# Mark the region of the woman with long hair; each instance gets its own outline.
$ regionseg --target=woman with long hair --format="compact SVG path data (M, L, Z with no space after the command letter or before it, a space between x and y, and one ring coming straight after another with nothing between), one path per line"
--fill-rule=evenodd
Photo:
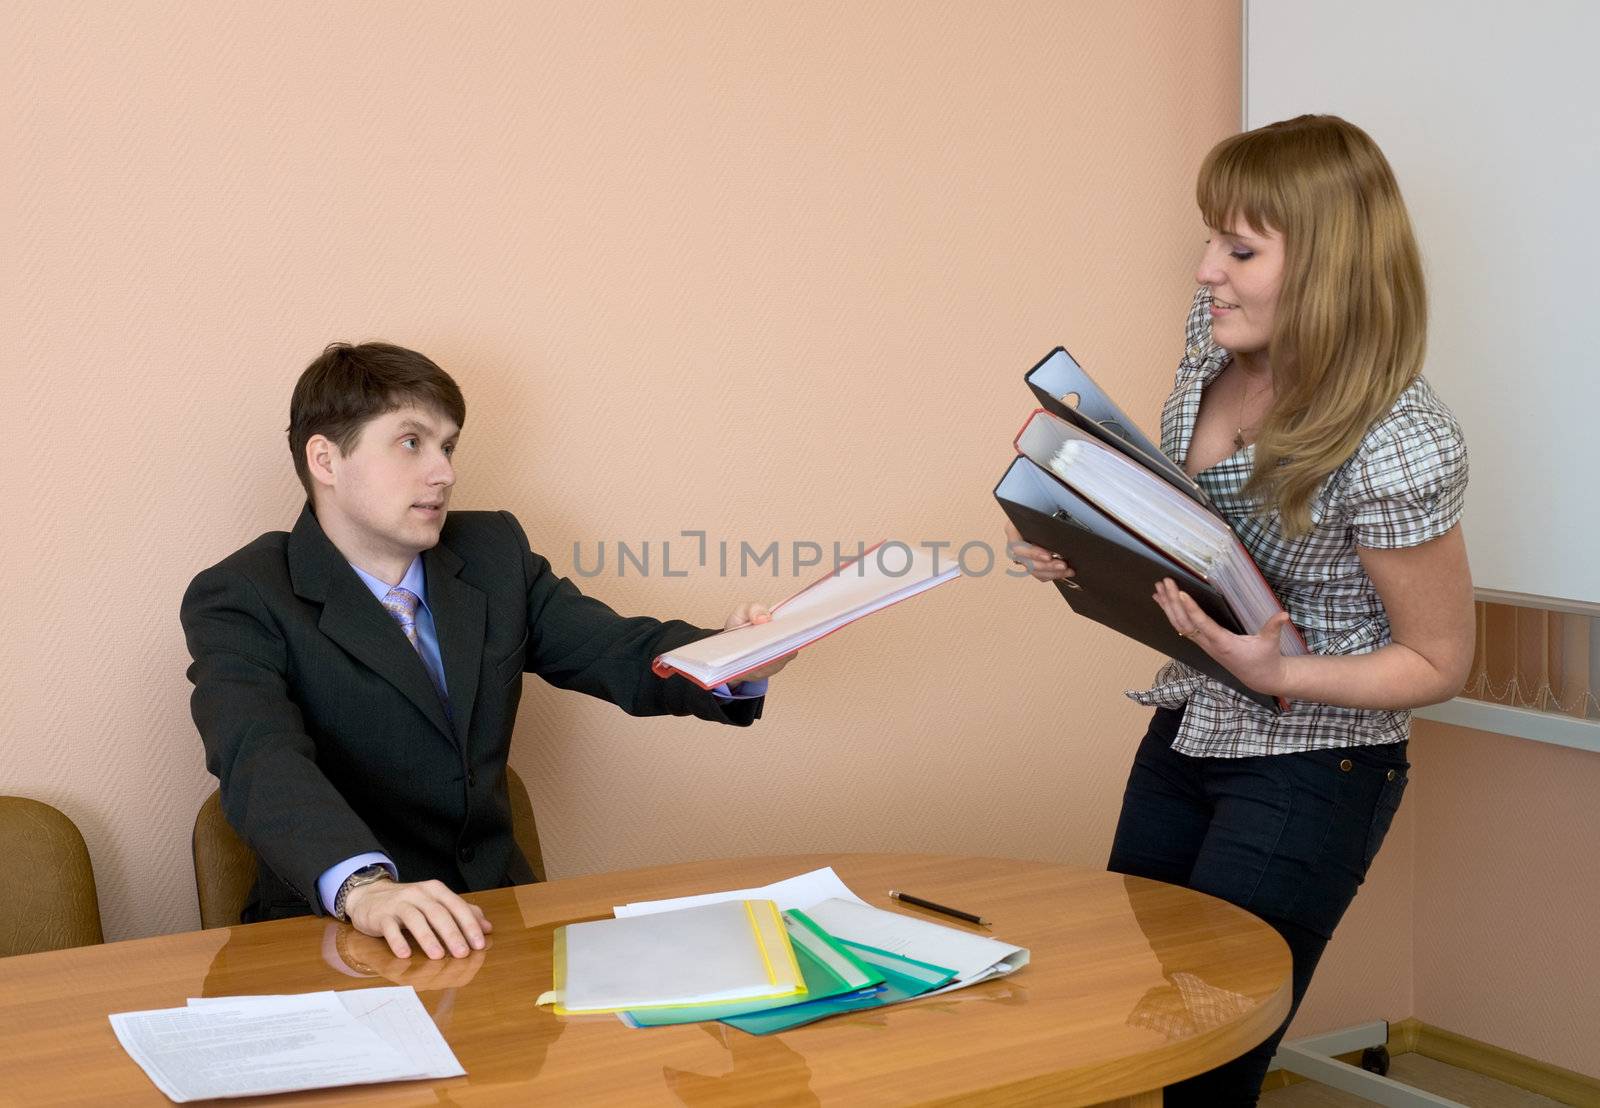
M1450 698L1464 684L1474 647L1473 594L1460 524L1468 461L1461 428L1421 375L1428 313L1420 257L1398 185L1384 155L1365 132L1336 116L1303 116L1224 139L1204 160L1196 192L1208 233L1175 386L1162 411L1162 449L1201 485L1236 530L1287 611L1252 634L1236 635L1216 624L1170 579L1155 583L1154 598L1174 628L1253 689L1289 700L1289 711L1275 715L1179 662L1169 661L1135 700L1156 710L1133 761L1109 862L1110 870L1180 884L1230 901L1265 919L1285 938L1293 957L1293 1008L1388 830L1406 785L1409 709ZM1252 1105L1288 1019L1270 1039L1237 1060L1167 1089L1167 1105ZM1045 582L1073 576L1069 555L1033 547L1008 527L1012 556ZM1285 658L1277 645L1284 620L1299 628L1312 653Z

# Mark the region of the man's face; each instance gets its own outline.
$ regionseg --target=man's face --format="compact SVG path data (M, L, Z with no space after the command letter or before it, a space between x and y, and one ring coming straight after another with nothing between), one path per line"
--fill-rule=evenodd
M327 478L318 477L317 516L325 532L348 559L373 572L398 561L402 568L421 552L437 545L455 478L452 459L461 428L441 413L418 407L407 407L377 417L365 424L350 451L342 454L334 444L325 445Z

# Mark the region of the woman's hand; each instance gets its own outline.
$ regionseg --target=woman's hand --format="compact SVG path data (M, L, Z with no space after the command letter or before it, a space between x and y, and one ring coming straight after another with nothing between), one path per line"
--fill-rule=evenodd
M1169 578L1156 586L1155 599L1177 632L1193 639L1206 653L1254 690L1290 700L1389 710L1414 708L1448 699L1461 689L1470 669L1475 642L1474 597L1464 541L1459 523L1443 535L1414 547L1391 549L1356 548L1389 617L1392 641L1368 653L1337 656L1310 655L1286 657L1280 654L1280 633L1290 617L1279 613L1257 635L1234 635L1214 623Z
M1255 635L1238 635L1222 627L1209 617L1189 595L1180 590L1172 579L1166 578L1157 584L1154 599L1179 635L1189 639L1251 689L1269 695L1283 695L1286 678L1286 660L1281 651L1281 630L1291 621L1287 613L1281 612L1274 616Z
M1037 581L1058 581L1075 576L1075 571L1060 555L1025 542L1015 526L1008 522L1005 527L1007 538L1007 553L1014 563L1025 566Z

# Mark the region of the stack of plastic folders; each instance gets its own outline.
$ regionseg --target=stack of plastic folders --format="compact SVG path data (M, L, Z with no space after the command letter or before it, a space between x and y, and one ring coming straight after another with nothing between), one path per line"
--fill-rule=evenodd
M555 930L554 989L538 999L560 1015L614 1012L630 1027L653 1027L718 1019L755 1035L800 1026L835 1014L895 1003L946 986L956 979L958 970L833 936L805 912L797 909L780 912L772 900L731 900L647 914L566 925Z
M623 1021L634 1027L651 1027L715 1019L753 1034L765 1034L796 1027L836 1014L895 1003L948 984L957 975L954 970L834 937L801 910L791 909L781 915L806 987L804 994L778 1000L738 1002L712 1006L689 1006L631 1009L622 1014Z

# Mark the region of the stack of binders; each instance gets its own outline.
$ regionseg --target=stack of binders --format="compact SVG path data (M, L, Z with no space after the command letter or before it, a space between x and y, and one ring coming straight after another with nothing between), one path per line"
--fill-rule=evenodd
M1170 577L1218 624L1238 634L1255 633L1282 608L1251 557L1201 487L1144 436L1063 348L1058 348L1026 374L1025 381L1043 407L1030 417L1015 440L1016 457L993 493L1026 541L1063 555L1076 574L1056 585L1073 610L1207 674L1275 713L1288 709L1285 701L1247 687L1191 641L1178 635L1151 597L1158 581ZM1302 636L1287 625L1279 643L1285 656L1308 653Z

